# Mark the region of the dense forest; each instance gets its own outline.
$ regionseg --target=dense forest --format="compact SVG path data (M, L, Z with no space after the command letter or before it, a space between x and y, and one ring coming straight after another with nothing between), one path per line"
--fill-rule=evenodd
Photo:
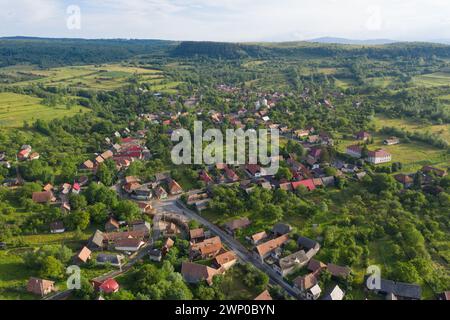
M169 41L155 40L95 40L73 39L18 38L0 38L0 66L5 66L19 64L23 63L34 64L44 68L66 65L87 64L94 64L117 61L123 60L141 54L161 54L171 44Z

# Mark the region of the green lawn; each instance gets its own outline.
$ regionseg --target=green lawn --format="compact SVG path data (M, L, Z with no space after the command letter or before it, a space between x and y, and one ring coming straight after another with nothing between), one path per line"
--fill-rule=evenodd
M6 92L0 94L0 126L12 128L13 127L21 127L24 121L33 122L38 119L47 120L75 115L81 112L88 112L91 110L80 106L72 107L68 110L65 106L51 107L41 104L42 99L26 95Z
M406 143L403 142L397 145L387 146L383 144L384 139L388 138L388 136L378 134L374 134L374 143L369 145L369 150L375 150L381 148L391 153L392 155L392 162L401 162L403 166L402 172L414 172L416 171L425 165L432 165L440 167L448 165L448 156L445 151L434 147L424 143L413 141ZM353 144L357 144L360 142L353 139L339 139L338 151L345 152L346 147Z
M0 300L15 300L19 299L23 300L36 299L40 298L26 292L25 288L28 278L34 275L30 271L24 264L22 258L11 250L0 251Z
M38 77L37 79L16 82L10 85L27 86L33 84L44 84L50 86L69 86L79 88L87 88L97 90L113 90L121 87L125 85L130 77L137 76L143 81L148 81L157 85L161 85L161 91L165 91L176 92L175 87L179 84L174 82L162 85L159 83L165 78L161 71L139 67L116 64L106 64L104 65L68 66L43 70L27 66L26 68L22 66L17 66L17 68L24 68L28 74ZM14 71L10 68L8 69L0 69L0 73L10 73Z
M416 85L423 86L431 87L436 86L450 86L450 73L444 72L437 72L435 73L427 74L414 77L413 81Z
M442 138L449 142L450 142L450 126L446 124L440 125L421 124L407 119L393 119L379 115L372 121L378 131L380 129L383 127L394 127L408 131L428 132L439 135Z

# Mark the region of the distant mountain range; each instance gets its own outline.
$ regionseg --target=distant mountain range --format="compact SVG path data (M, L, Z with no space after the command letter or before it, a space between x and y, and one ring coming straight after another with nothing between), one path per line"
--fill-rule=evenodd
M377 39L359 40L342 38L334 37L321 37L319 38L311 39L305 41L314 43L335 44L358 45L384 45L396 43L407 42L409 41L405 41L386 39ZM416 41L421 42L436 43L450 45L450 39L434 39L430 40L422 41Z
M306 41L309 42L322 43L333 44L337 44L358 45L382 45L396 43L401 41L399 41L386 39L382 39L360 40L356 40L343 38L327 37L320 37L322 38L317 38L309 40Z

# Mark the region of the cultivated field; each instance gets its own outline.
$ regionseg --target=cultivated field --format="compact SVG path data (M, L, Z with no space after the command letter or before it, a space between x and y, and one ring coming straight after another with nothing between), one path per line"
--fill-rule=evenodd
M428 132L439 135L440 137L444 139L448 142L450 142L450 126L445 124L441 125L436 125L422 124L405 119L393 119L381 116L377 116L373 122L377 130L381 129L383 127L394 127L408 131L415 132Z
M413 81L416 85L423 86L431 87L436 86L449 86L450 84L450 73L446 72L437 72L435 73L427 74L414 77Z
M448 156L445 151L434 147L424 143L413 141L406 143L403 142L397 145L387 146L383 144L384 139L388 138L388 136L376 134L374 136L374 143L369 145L369 150L374 150L380 148L384 149L392 154L392 162L400 162L404 165L402 171L408 173L416 171L425 165L432 165L440 167L444 167L448 165ZM346 147L353 144L357 144L360 142L353 139L339 139L338 151L345 152ZM386 166L390 164L382 164Z
M81 112L89 112L89 109L79 106L75 106L68 108L65 106L50 107L42 104L42 99L26 95L4 92L6 93L0 93L0 127L21 127L25 121L32 122L38 119L47 120L68 116L72 116Z
M0 79L2 76L15 79L10 85L19 86L27 86L33 84L43 84L49 86L59 86L63 87L68 86L83 89L83 88L97 90L114 90L127 84L131 78L137 77L140 82L144 82L153 86L153 91L173 92L180 82L168 82L161 71L139 67L116 64L107 64L104 65L70 66L43 70L35 68L31 66L19 66L0 69ZM25 78L27 80L21 81Z

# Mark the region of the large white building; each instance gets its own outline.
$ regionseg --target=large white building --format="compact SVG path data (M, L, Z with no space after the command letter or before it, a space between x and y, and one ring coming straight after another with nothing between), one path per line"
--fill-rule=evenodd
M390 162L392 159L392 155L388 152L382 149L378 149L378 150L368 152L368 156L367 161L374 164L378 164Z

